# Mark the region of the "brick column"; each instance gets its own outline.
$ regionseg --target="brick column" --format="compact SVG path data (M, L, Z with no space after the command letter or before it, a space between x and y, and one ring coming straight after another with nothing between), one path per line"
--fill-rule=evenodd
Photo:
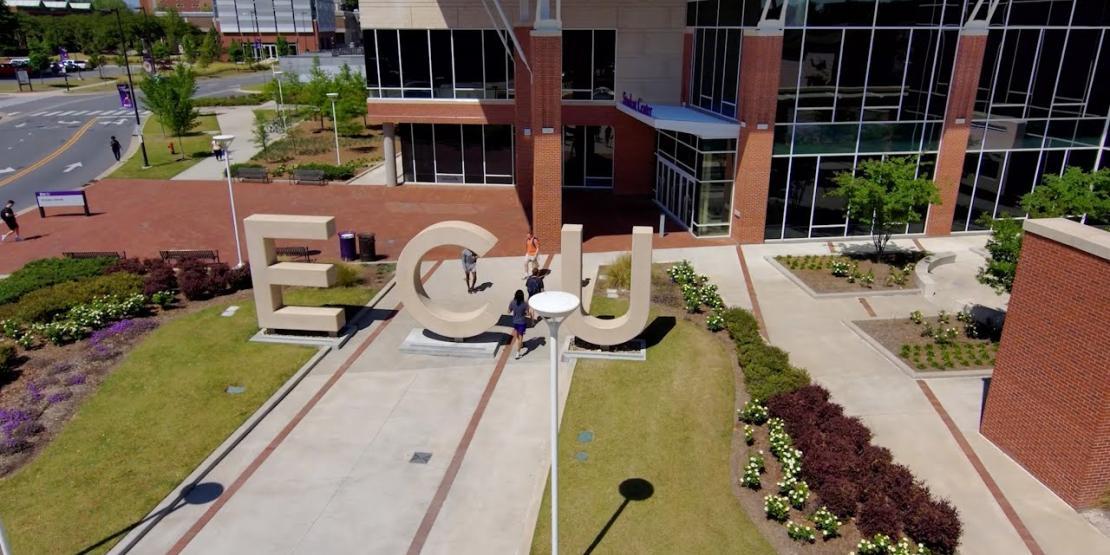
M738 115L741 125L737 148L738 158L733 193L732 238L741 243L761 243L764 237L775 120L783 40L782 30L757 29L745 29L742 41L738 92L739 98Z
M560 244L560 229L562 222L562 136L561 111L562 49L561 31L549 30L532 30L530 34L531 44L529 59L532 69L531 107L532 149L532 228L542 243L546 252L557 252Z
M1110 287L1110 233L1064 219L1041 219L1025 221L1025 234L1003 332L983 412L980 432L1076 509L1093 506L1110 486L1110 334L1110 309L1106 295Z
M521 58L514 54L515 83L514 160L514 169L517 195L522 208L530 222L532 215L532 169L533 145L531 136L525 136L524 129L531 129L531 74ZM531 26L514 28L514 32L527 57L531 59L531 41L530 36Z
M925 229L928 236L950 235L969 138L969 129L982 66L988 31L981 29L961 30L954 62L953 78L949 89L943 130L933 179L938 188L942 204L931 206Z
M689 104L690 86L692 71L691 65L692 61L694 38L694 28L687 27L684 32L683 37L683 48L682 69L680 98L683 105Z

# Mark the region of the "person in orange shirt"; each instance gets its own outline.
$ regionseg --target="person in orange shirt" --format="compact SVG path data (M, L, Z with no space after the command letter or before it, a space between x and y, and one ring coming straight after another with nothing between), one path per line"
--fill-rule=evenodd
M537 262L539 251L539 241L533 234L531 230L529 230L526 239L526 250L525 273L524 277L521 279L526 279L532 274L534 270L539 268L538 261Z

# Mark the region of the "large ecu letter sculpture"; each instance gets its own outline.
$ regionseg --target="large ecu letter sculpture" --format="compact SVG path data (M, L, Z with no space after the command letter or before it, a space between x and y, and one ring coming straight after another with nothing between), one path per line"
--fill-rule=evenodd
M637 226L633 228L631 291L628 311L622 316L611 319L602 319L588 315L585 309L580 306L579 310L568 317L563 324L578 338L596 345L616 345L629 341L641 333L647 324L650 306L651 284L652 227ZM582 298L582 240L583 226L578 224L564 224L561 234L562 275L561 279L562 289Z
M335 222L334 217L256 214L243 219L251 268L258 323L261 328L314 331L337 333L345 323L344 311L340 308L284 306L282 291L285 285L320 287L328 287L334 284L336 276L335 266L331 264L277 262L274 239L303 239L326 240L335 235Z
M461 221L446 221L429 226L407 243L398 260L396 275L402 303L412 317L425 328L444 337L460 339L476 336L495 326L502 313L487 303L478 308L466 311L453 311L435 303L427 294L421 279L420 263L428 252L440 246L453 245L470 249L479 256L484 256L497 242L497 238L483 228L475 224Z

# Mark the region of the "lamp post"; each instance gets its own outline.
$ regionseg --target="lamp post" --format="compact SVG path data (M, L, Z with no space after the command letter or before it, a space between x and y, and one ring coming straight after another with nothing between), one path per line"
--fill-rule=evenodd
M336 106L336 100L338 96L338 93L333 92L329 93L325 94L331 101L333 116L333 128L335 139L336 154L337 166L342 164L340 157L339 141L337 125Z
M283 94L281 82L281 76L284 72L281 70L274 69L273 73L279 92L278 106L280 115L283 123L283 128L286 133L288 133L288 128L284 108Z
M238 229L238 223L232 184L232 177L230 171L230 145L234 138L234 135L216 135L213 139L219 143L223 153L224 159L232 221L232 228L235 240L238 264L235 268L239 268L244 265L242 256L241 247Z
M580 300L575 294L559 291L552 291L535 294L528 301L530 308L535 312L544 317L549 329L550 375L550 412L551 468L551 549L552 555L558 555L558 439L558 361L559 357L558 334L560 325L564 319L579 308Z
M14 555L4 529L2 522L0 522L0 555Z
M121 53L123 57L128 79L130 97L135 116L138 134L143 161L143 168L147 168L150 166L142 132L142 126L140 116L137 105L137 98L127 55L126 36L123 28L121 18L118 7L111 10L101 10L102 14L114 10L121 39Z

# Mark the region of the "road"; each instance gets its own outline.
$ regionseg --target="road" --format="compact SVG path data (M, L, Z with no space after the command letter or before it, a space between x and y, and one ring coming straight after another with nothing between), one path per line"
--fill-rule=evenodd
M0 202L10 199L16 201L16 211L34 206L35 191L68 190L78 189L97 177L115 163L109 147L110 136L116 136L126 151L137 128L133 110L121 109L118 93L112 88L102 93L67 94L56 92L29 95L0 95ZM233 95L244 84L265 82L272 77L267 71L250 74L199 80L197 97ZM143 113L140 92L140 112L144 118L150 114Z

